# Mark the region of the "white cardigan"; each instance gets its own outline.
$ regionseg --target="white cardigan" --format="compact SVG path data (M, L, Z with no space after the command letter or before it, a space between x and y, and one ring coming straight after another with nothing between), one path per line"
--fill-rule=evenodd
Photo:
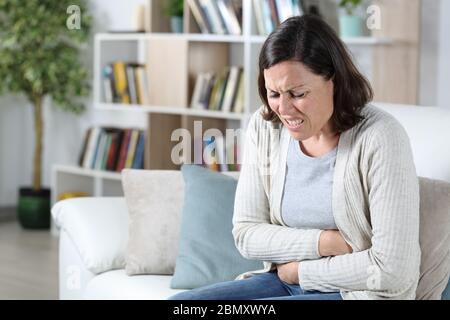
M242 167L236 193L233 223L233 234L237 248L243 256L249 259L264 261L265 269L242 274L238 279L246 278L255 273L266 272L274 268L273 264L300 260L299 275L300 286L305 290L316 290L324 292L340 291L343 299L414 299L419 277L420 257L419 234L419 187L408 136L402 126L389 114L369 104L361 111L365 119L351 129L341 134L338 146L333 183L332 198L333 213L337 227L353 250L352 254L321 258L318 251L318 240L322 230L310 229L295 229L286 226L281 217L281 201L284 185L286 161L290 135L285 127L265 121L261 115L262 107L251 117L247 130Z

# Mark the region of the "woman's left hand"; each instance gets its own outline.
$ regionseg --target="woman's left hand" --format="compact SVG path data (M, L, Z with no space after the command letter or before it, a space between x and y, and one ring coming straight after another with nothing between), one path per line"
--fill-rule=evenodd
M299 284L299 279L298 274L299 270L299 262L291 262L283 264L278 264L277 267L277 272L280 279L281 280L286 283L291 284Z

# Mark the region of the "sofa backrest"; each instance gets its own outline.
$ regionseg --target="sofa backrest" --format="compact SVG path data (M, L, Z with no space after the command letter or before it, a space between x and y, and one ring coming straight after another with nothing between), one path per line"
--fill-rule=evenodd
M421 261L421 277L417 293L419 299L439 299L437 292L447 287L441 297L447 301L450 297L450 283L445 285L448 280L449 250L448 241L449 218L448 203L435 203L441 201L448 201L449 197L448 192L443 192L449 188L438 181L431 181L421 178L420 182L421 202L421 220L420 239L422 252ZM404 127L409 137L418 176L450 182L450 149L447 144L450 139L450 110L436 107L428 107L377 103L375 105L394 116ZM447 250L447 254L441 254Z
M450 182L450 148L449 144L450 138L450 109L446 109L442 108L392 104L375 103L373 104L394 116L402 125L405 129L410 139L416 170L418 176L441 180Z

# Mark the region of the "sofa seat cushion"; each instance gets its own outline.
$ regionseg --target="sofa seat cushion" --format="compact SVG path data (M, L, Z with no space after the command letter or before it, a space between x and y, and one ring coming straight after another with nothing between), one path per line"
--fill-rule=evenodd
M184 290L175 290L170 288L170 283L172 276L164 275L144 275L128 276L124 269L118 269L100 274L93 278L87 285L83 298L90 300L98 299L113 300L164 300L171 296Z

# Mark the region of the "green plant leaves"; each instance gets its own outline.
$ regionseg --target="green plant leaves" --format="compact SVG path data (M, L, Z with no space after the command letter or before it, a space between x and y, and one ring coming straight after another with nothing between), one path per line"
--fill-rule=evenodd
M169 16L175 16L182 17L183 15L183 11L184 5L183 0L166 0L165 2L165 6L164 10L166 15Z
M80 98L89 94L88 70L81 64L79 46L87 42L89 38L92 19L87 12L87 0L59 0L29 0L25 1L13 0L0 0L0 93L10 92L15 93L23 93L30 99L35 96L51 96L56 104L64 110L79 113L84 109ZM70 15L66 12L69 5L77 5L80 9L80 29L71 30L66 26L66 22Z
M341 7L345 9L347 13L347 14L351 15L353 14L355 9L362 4L362 0L340 0L339 5Z

